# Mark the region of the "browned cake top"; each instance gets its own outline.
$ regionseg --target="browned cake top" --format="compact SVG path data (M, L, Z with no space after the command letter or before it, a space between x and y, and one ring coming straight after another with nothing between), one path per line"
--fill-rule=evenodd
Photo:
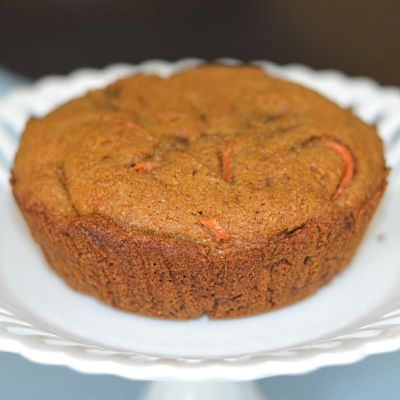
M23 135L13 174L17 189L28 204L37 206L53 218L68 218L96 213L127 231L138 231L176 237L213 246L231 246L235 244L264 242L273 236L292 231L310 221L327 220L333 215L346 214L369 199L381 185L385 170L381 143L374 128L363 123L348 110L343 110L319 95L298 85L268 76L258 68L208 65L178 73L167 79L150 75L138 75L127 78L68 103L41 119L31 119Z

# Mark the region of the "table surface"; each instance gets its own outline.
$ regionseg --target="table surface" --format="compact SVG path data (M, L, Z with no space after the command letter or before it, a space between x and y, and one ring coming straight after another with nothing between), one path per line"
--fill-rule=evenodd
M315 400L319 399L330 400L361 399L365 400L398 398L400 391L400 380L398 376L400 369L400 351L390 353L371 356L364 360L355 364L343 366L327 367L308 374L296 376L282 376L259 380L260 387L270 400L300 399ZM133 381L109 375L88 375L73 371L66 367L42 365L31 362L19 355L0 351L0 398L6 400L33 399L44 400L57 398L59 400L69 399L82 400L137 399L145 387L145 382ZM0 98L14 87L22 83L27 84L27 80L0 67Z

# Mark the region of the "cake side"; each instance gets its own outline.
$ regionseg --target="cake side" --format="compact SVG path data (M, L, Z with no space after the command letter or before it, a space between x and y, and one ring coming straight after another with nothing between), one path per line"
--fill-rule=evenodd
M221 255L202 245L180 239L156 236L140 232L125 232L97 215L59 220L55 223L48 223L44 214L37 209L26 208L22 200L18 202L35 238L40 244L49 264L72 288L97 297L102 301L117 308L139 314L163 318L188 319L206 314L211 318L241 317L276 309L307 297L326 284L349 263L361 239L385 188L385 182L379 191L367 202L348 216L327 216L326 221L311 222L293 232L284 233L268 242L235 250Z

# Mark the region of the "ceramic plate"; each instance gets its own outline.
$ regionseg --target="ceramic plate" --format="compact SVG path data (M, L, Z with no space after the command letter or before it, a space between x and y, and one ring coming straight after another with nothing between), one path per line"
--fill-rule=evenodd
M29 115L41 116L61 103L92 88L104 86L118 77L141 71L167 76L177 69L197 64L199 60L185 60L174 64L158 61L150 62L137 66L115 65L103 70L80 70L66 77L51 77L43 79L31 86L17 90L0 103L0 346L5 351L19 352L29 359L43 363L67 365L77 370L92 373L107 373L135 379L181 379L185 380L224 379L245 380L281 374L303 373L325 365L348 363L361 359L366 355L400 348L400 250L400 213L399 209L400 187L400 91L395 88L382 88L369 79L347 77L336 71L317 72L303 66L295 65L281 67L264 62L256 63L272 73L299 82L320 92L342 105L353 109L364 120L378 125L380 135L384 139L388 163L392 168L387 191L358 252L351 265L329 285L323 288L315 295L294 305L265 314L239 319L212 321L205 318L189 321L167 321L137 316L115 310L69 288L48 268L38 247L34 242L13 201L8 181L9 171L22 129Z

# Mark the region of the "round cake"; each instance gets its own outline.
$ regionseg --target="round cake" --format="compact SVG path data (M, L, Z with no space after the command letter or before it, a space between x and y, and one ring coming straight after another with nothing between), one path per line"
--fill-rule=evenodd
M271 76L255 66L204 65L179 72L167 78L145 74L128 77L69 102L42 118L31 118L22 136L11 179L15 198L50 266L73 288L92 295L117 308L144 315L172 319L188 319L206 314L211 318L243 317L288 305L312 294L349 264L385 188L387 175L381 143L375 128L364 123L349 110L344 110L311 90Z

